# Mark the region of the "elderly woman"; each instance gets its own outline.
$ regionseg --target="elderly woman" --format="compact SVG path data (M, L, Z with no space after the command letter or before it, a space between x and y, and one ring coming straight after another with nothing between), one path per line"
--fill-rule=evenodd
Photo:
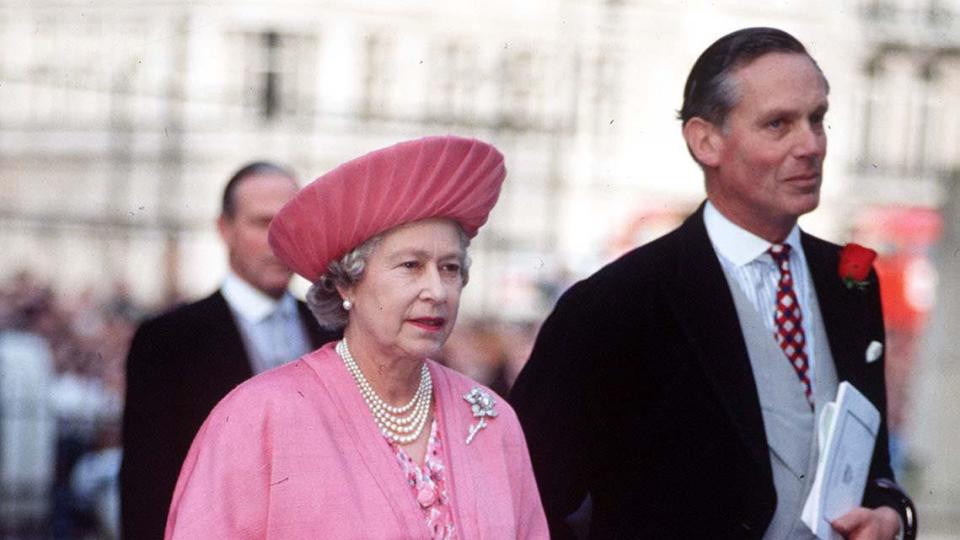
M381 149L341 165L304 188L272 221L269 240L277 255L300 275L314 282L307 300L321 325L344 328L344 339L241 384L214 409L196 436L178 479L167 524L166 538L292 539L323 538L548 538L546 524L523 435L512 409L484 387L432 361L452 331L468 272L467 246L495 204L505 173L502 155L488 143L456 137L428 137Z

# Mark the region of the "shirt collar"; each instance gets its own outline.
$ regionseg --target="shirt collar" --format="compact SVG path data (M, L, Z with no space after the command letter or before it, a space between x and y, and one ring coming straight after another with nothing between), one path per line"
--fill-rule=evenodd
M703 218L708 235L716 251L727 260L736 266L740 266L750 263L766 253L772 243L740 227L721 214L708 199L705 206ZM798 253L802 258L802 247L800 241L800 230L798 225L794 225L783 243L790 245L792 251Z
M241 317L248 322L257 323L278 310L288 311L295 306L292 296L286 292L279 300L271 298L248 283L231 271L225 278L221 290L224 297L232 309Z

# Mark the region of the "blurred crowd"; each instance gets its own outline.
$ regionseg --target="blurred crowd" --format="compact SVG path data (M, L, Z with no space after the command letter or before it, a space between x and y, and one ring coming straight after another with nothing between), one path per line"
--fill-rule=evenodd
M145 310L131 300L126 287L118 282L107 295L97 294L92 288L59 295L49 284L24 271L0 284L0 380L7 382L0 391L0 467L2 471L0 499L0 525L3 538L116 538L116 471L120 461L119 429L123 403L124 363L129 341Z
M0 283L0 328L18 330L42 337L49 347L56 378L66 386L56 399L58 406L66 416L78 421L90 423L118 418L122 405L124 359L131 336L146 311L132 301L124 284L118 282L105 298L90 288L72 294L55 294L50 284L40 281L24 270L5 283ZM89 392L89 386L96 386L96 392Z

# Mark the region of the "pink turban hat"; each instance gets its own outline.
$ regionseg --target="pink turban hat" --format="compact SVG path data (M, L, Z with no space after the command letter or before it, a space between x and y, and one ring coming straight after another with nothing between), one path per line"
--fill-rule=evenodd
M471 239L486 221L496 201L506 173L502 154L491 145L477 140L453 136L434 136L403 142L377 150L342 164L304 187L272 220L269 231L269 242L275 254L296 273L313 282L326 271L328 265L372 237L399 225L429 218L448 218L457 222Z

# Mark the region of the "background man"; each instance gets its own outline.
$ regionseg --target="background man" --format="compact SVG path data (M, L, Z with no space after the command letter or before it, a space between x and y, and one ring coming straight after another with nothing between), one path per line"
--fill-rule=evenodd
M242 167L226 184L217 228L228 250L230 270L220 289L208 297L144 322L135 334L128 357L126 401L123 422L123 460L121 468L121 516L123 537L130 540L162 539L170 499L182 463L194 435L214 405L237 384L256 374L298 357L340 336L320 328L306 308L286 291L292 273L273 254L266 239L269 223L282 206L299 191L293 174L273 163L258 162Z
M799 231L797 218L818 206L826 139L827 81L801 43L781 30L754 27L729 34L711 45L696 62L686 84L681 118L687 147L704 172L707 201L675 231L630 253L568 290L543 326L530 359L510 396L526 432L537 478L554 537L570 536L564 520L589 494L593 503L592 538L813 538L799 517L817 465L815 422L824 403L834 399L839 381L847 380L865 394L880 411L885 411L884 362L878 348L885 337L876 276L872 271L865 290L846 288L837 272L840 247ZM851 538L894 538L898 528L899 490L876 483L891 476L885 418L876 443L863 506L838 519L833 526Z

